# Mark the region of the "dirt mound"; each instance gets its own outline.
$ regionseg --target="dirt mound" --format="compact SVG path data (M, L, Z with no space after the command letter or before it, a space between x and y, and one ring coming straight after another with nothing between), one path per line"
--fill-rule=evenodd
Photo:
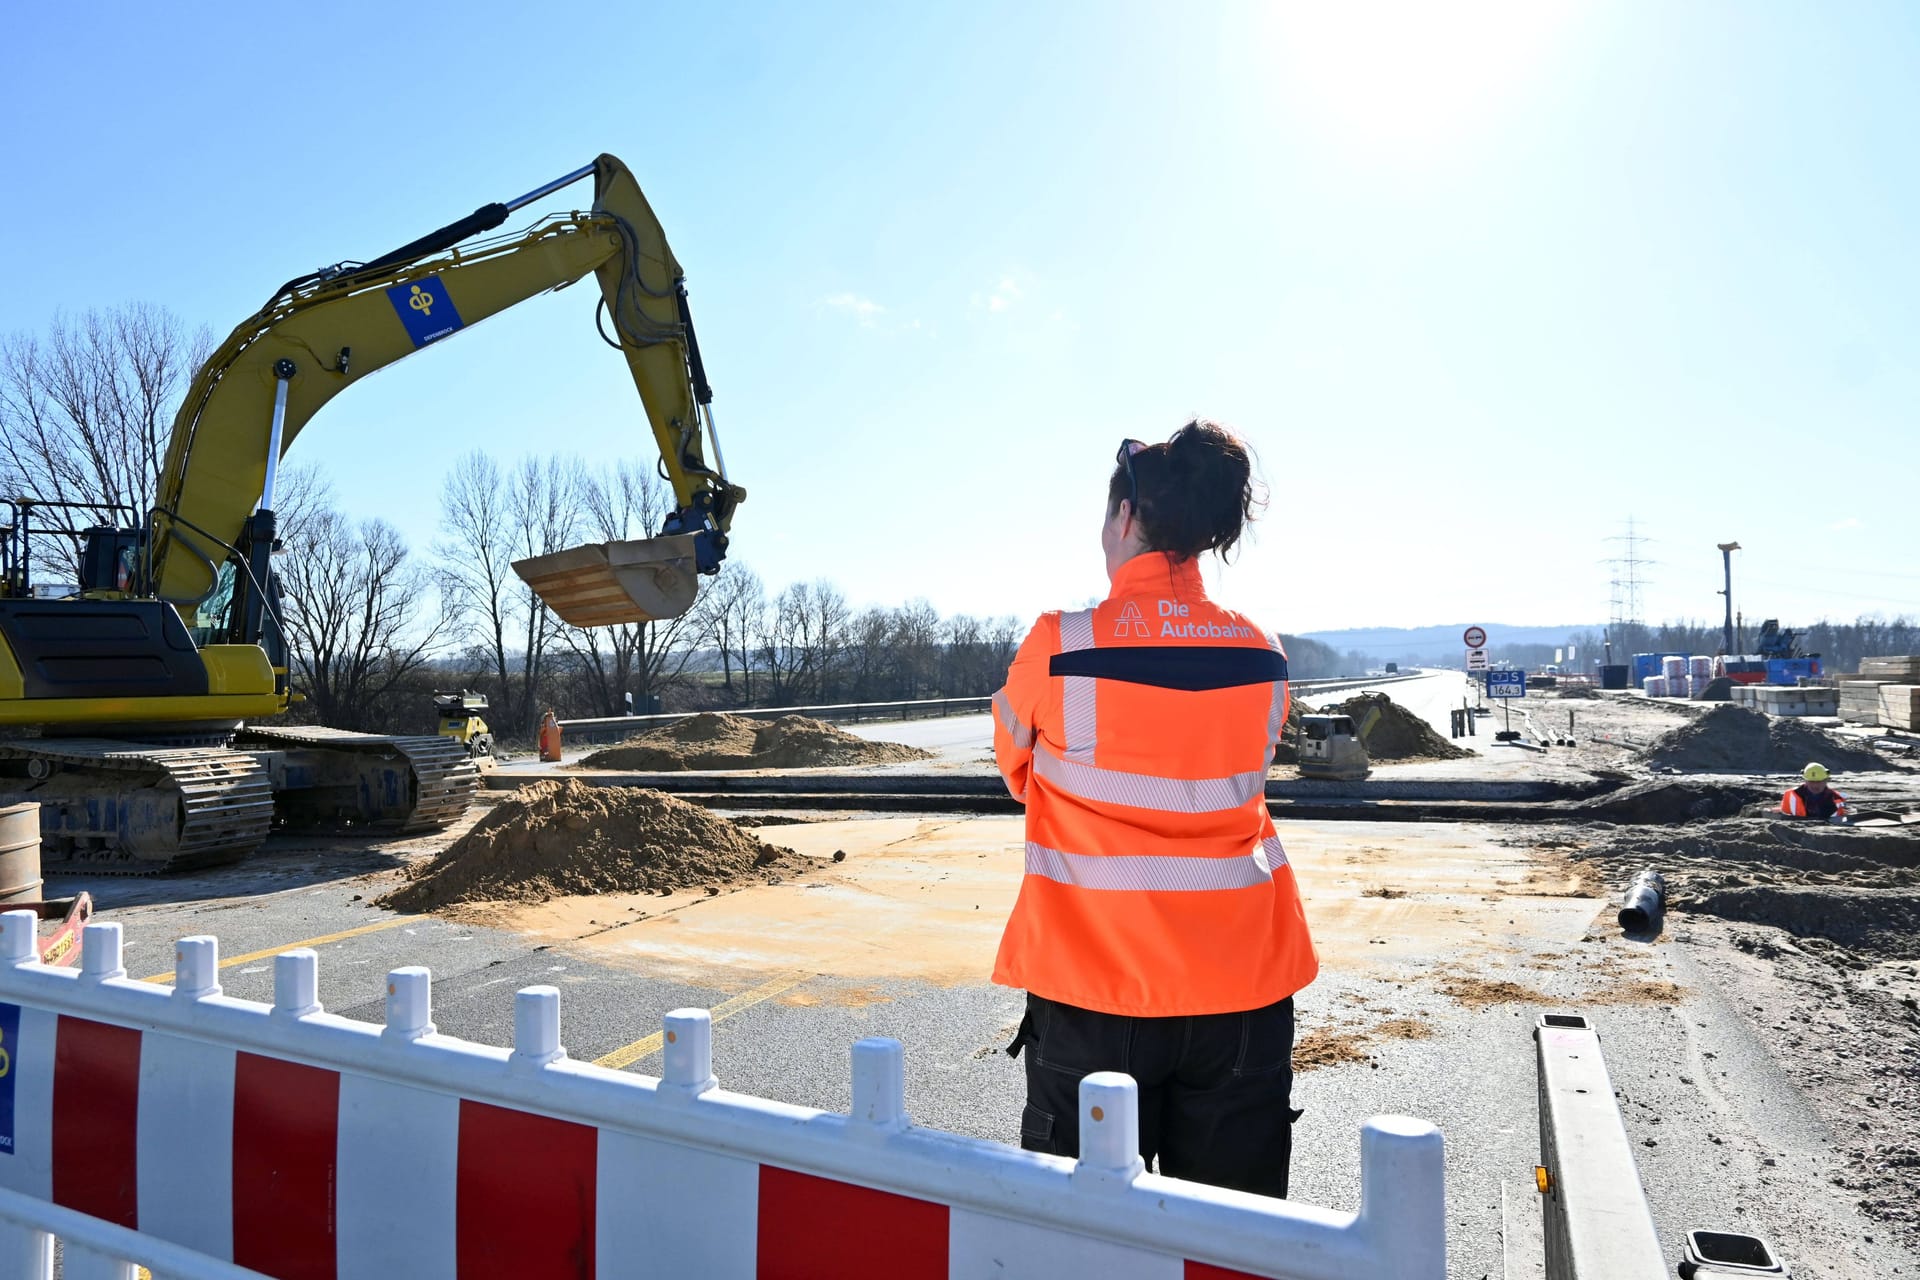
M704 713L643 733L620 744L591 753L575 767L656 772L845 766L900 762L931 758L932 753L917 748L865 739L818 720L793 714L768 722L724 713Z
M1801 938L1822 938L1866 955L1895 960L1911 959L1920 954L1920 889L1764 884L1710 891L1683 903L1684 909L1748 923L1776 925Z
M1658 864L1699 863L1747 872L1758 870L1778 876L1794 873L1815 873L1860 884L1920 883L1920 836L1889 828L1855 828L1781 820L1737 820L1702 824L1682 832L1622 834L1609 839L1600 852L1626 854Z
M1362 693L1327 708L1332 713L1349 715L1361 731L1368 754L1373 760L1441 760L1465 757L1475 753L1442 736L1423 718L1395 703L1385 693Z
M1889 770L1895 767L1875 751L1852 744L1845 739L1791 719L1777 719L1750 708L1728 704L1713 707L1686 724L1669 731L1653 743L1649 757L1651 765L1687 772L1798 773L1807 763L1818 761L1836 772Z
M1591 820L1628 824L1676 824L1731 817L1739 814L1747 805L1768 798L1760 789L1725 783L1705 783L1694 780L1658 779L1636 783L1611 793L1576 802L1573 806Z
M1732 682L1730 678L1722 676L1709 680L1702 689L1693 695L1693 700L1711 702L1731 702L1731 694Z
M1904 831L1754 819L1708 822L1673 832L1623 831L1607 835L1576 857L1601 859L1611 881L1622 885L1640 867L1653 866L1667 879L1669 905L1678 912L1713 915L1744 923L1774 925L1797 937L1819 939L1878 958L1910 959L1920 954L1920 839Z
M495 806L469 833L415 872L408 882L379 900L379 905L401 911L427 911L453 904L492 900L536 902L560 896L644 892L765 882L803 871L810 863L699 807L654 790L593 786L571 780L537 783Z
M1554 695L1558 698L1563 699L1596 700L1601 696L1591 685L1567 685L1559 688Z

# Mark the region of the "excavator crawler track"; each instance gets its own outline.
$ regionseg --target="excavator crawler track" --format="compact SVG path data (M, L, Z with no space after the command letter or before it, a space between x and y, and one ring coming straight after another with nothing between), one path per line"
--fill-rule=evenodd
M252 755L224 748L165 748L107 739L62 738L0 741L0 803L35 802L41 805L42 857L49 866L98 874L151 874L184 870L240 860L265 840L274 818L274 795L268 772Z
M281 821L290 826L345 824L408 833L440 829L460 819L479 790L480 772L462 743L444 737L375 735L313 726L249 727L236 734L236 748L281 752L282 761L275 779Z

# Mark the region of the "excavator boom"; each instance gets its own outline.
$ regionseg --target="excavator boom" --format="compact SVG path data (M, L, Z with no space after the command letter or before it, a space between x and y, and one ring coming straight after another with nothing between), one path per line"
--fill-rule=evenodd
M562 619L579 626L673 617L691 605L698 572L713 572L723 557L733 509L745 495L724 476L681 270L639 186L619 159L605 156L516 200L492 205L365 265L338 268L289 282L257 314L234 330L194 379L176 421L162 475L150 544L152 582L158 596L186 610L206 600L258 510L272 511L278 460L317 412L352 383L512 306L596 273L606 311L601 335L624 353L677 504L659 538L571 549L515 565ZM596 187L592 211L547 219L523 234L466 244L471 237L501 224L512 210L590 174Z

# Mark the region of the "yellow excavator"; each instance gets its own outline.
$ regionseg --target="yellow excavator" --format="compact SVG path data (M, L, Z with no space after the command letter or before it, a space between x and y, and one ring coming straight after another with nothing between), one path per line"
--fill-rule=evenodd
M236 860L258 846L273 825L342 824L407 832L447 825L463 813L479 782L467 746L445 737L400 737L257 723L290 707L288 644L272 557L280 546L274 507L279 461L311 417L356 381L518 303L597 275L599 335L626 357L677 505L656 537L583 546L515 562L514 569L562 620L583 627L677 617L694 602L699 575L717 572L742 490L728 481L681 270L635 178L608 154L514 200L492 204L368 263L345 263L291 280L227 338L193 379L175 420L152 512L112 512L82 536L79 591L42 599L31 580L36 513L54 504L19 499L0 531L0 805L38 801L46 856L90 871L148 873ZM545 217L523 232L482 239L515 211L591 177L592 209Z

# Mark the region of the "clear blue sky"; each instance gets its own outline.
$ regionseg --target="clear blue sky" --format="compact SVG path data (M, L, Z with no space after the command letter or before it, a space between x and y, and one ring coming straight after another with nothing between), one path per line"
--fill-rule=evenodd
M1578 622L1607 616L1607 539L1633 514L1653 537L1649 618L1718 616L1718 540L1740 539L1735 589L1749 617L1920 611L1920 449L1913 426L1920 395L1919 8L1903 3L1319 6L1054 3L529 6L481 1L455 6L344 3L281 14L256 6L16 6L0 94L6 269L0 330L40 329L56 310L150 299L223 334L285 278L343 258L365 258L611 151L634 167L687 270L731 467L749 492L734 547L771 585L826 575L860 604L927 596L944 611L1029 614L1103 591L1096 532L1106 470L1120 437L1161 438L1194 412L1236 424L1258 447L1275 499L1256 545L1221 579L1221 593L1281 630L1444 621ZM590 290L532 302L382 373L317 417L294 454L329 471L343 505L431 542L442 475L461 451L643 454L649 449L622 362L592 334Z

